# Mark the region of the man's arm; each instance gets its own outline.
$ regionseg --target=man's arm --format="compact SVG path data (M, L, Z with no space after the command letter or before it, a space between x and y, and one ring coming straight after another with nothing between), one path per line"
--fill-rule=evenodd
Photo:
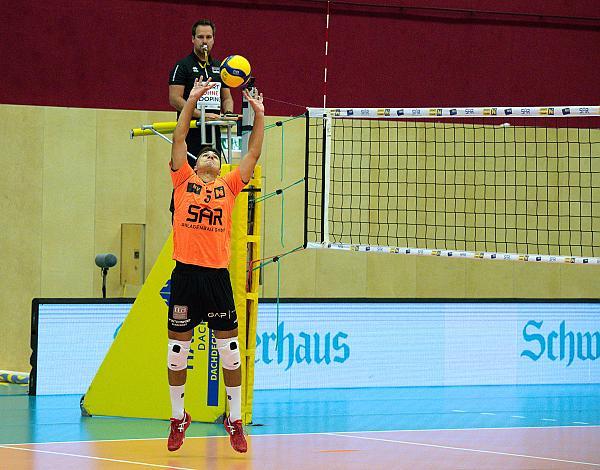
M234 105L232 94L230 89L222 86L221 89L221 110L222 114L233 113Z
M248 152L243 158L239 166L240 174L243 182L248 183L252 177L253 172L261 153L264 135L264 111L263 98L262 94L255 98L250 95L247 90L243 90L244 95L255 112L253 128L248 145Z
M185 140L189 130L190 122L197 102L199 98L215 85L210 79L206 82L200 82L197 78L186 102L185 102L173 133L173 141L171 155L171 168L175 171L182 167L187 162L187 145Z

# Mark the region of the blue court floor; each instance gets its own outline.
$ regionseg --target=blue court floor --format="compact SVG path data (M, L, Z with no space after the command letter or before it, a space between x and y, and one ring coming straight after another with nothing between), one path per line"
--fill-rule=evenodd
M452 387L423 387L255 391L254 423L246 428L248 434L293 434L401 430L568 427L600 427L600 384L584 385L486 386ZM168 431L168 422L159 420L97 417L81 417L79 405L80 395L69 395L28 397L25 388L17 386L0 387L0 444L10 444L156 438L165 438ZM225 434L219 424L193 423L186 436L220 436Z

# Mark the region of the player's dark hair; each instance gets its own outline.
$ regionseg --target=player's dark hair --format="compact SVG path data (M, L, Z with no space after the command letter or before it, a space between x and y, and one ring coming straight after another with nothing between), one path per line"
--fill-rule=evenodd
M221 158L222 159L220 152L214 147L212 146L203 146L200 150L197 156L198 160L199 159L201 155L207 152L211 152L218 156L220 164L222 164Z
M209 26L211 27L213 36L215 35L216 29L215 25L211 20L207 19L201 19L197 21L196 21L192 27L192 37L195 37L196 33L196 28L199 26Z

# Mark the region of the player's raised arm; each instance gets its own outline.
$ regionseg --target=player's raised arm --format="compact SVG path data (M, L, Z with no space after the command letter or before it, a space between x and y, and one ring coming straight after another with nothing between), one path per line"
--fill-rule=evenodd
M211 88L215 86L215 83L211 83L210 77L207 82L203 82L198 79L195 80L194 85L185 104L182 109L173 133L173 140L171 156L171 169L178 170L186 162L187 156L187 145L185 140L189 130L190 122L193 118L193 114L198 99L202 96Z
M255 114L253 128L248 145L248 152L241 161L239 166L241 179L244 183L248 183L252 177L253 172L261 153L264 135L264 112L263 97L260 93L256 98L252 97L248 91L244 89L243 94L253 109Z

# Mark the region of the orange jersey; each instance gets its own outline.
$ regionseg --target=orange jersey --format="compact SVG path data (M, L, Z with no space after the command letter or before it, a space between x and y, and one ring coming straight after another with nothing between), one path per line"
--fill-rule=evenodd
M173 222L173 238L174 242L173 259L188 264L214 268L225 268L229 265L231 253L230 247L231 227L232 223L231 218L236 196L240 193L245 185L242 181L238 167L223 177L217 177L214 182L204 183L186 162L180 169L171 172L174 190L174 202L175 208Z

